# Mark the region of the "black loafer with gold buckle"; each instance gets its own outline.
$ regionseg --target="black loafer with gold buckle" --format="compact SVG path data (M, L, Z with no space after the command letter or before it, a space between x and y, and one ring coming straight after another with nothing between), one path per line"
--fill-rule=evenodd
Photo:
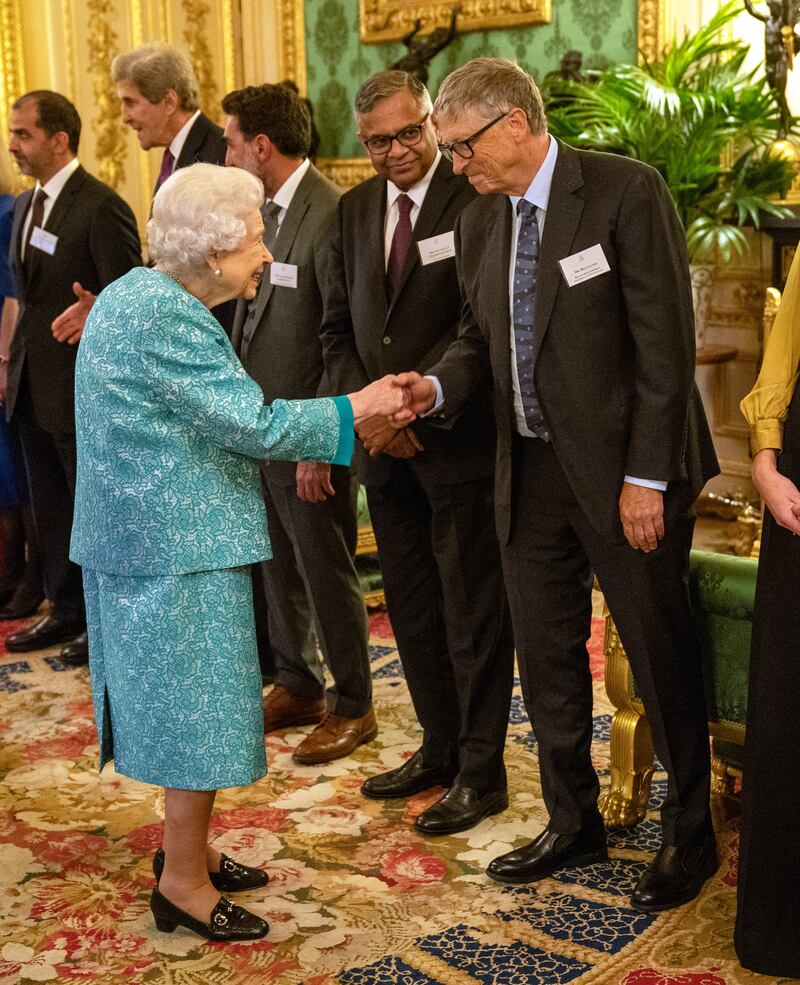
M157 929L170 934L180 925L211 941L232 941L253 940L265 937L270 928L266 921L243 908L222 897L211 912L209 923L205 923L193 917L172 903L155 888L152 893L150 905L155 921Z
M220 872L209 872L210 880L215 889L221 892L240 892L260 888L268 884L269 878L267 873L258 868L246 866L237 862L222 854L220 861ZM153 870L157 884L160 880L164 865L164 849L158 849L153 858Z

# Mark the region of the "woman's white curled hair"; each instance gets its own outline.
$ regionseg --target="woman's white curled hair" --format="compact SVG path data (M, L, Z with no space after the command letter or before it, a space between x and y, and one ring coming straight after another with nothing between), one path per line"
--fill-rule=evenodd
M199 163L177 170L162 186L154 197L152 215L147 227L149 256L156 269L176 275L190 275L203 270L214 253L232 250L242 244L246 231L245 219L261 206L264 200L263 186L259 179L239 168Z

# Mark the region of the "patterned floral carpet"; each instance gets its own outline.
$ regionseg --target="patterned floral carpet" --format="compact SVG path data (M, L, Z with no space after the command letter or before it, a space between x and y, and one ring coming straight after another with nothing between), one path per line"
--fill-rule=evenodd
M413 833L410 822L439 795L435 791L404 802L369 802L358 794L364 777L398 765L418 746L419 737L387 620L380 615L372 619L372 656L381 735L351 758L325 767L296 767L290 757L301 731L268 738L269 778L248 789L221 792L213 825L214 845L248 864L263 863L271 876L269 887L242 900L272 924L268 940L244 945L211 945L181 929L170 936L155 931L148 907L151 856L161 839L162 800L157 790L95 768L97 751L86 672L63 668L53 651L0 658L0 982L135 982L180 985L278 983L365 985L527 985L531 983L621 983L625 985L723 985L771 981L741 970L732 949L738 807L735 798L715 804L723 865L696 903L658 917L632 911L627 896L660 841L656 814L631 832L611 835L611 861L587 870L566 871L533 887L502 888L483 875L488 860L533 837L546 823L535 770L535 750L520 697L515 693L507 752L511 809L468 832L434 841ZM592 643L596 695L594 758L601 775L608 772L610 714L601 678L600 625ZM658 773L653 796L663 794L663 775ZM0 641L16 627L4 625Z

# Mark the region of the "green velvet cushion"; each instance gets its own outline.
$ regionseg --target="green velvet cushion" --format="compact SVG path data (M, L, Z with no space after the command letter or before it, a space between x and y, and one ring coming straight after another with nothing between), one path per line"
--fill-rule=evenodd
M690 559L690 594L693 616L703 661L709 721L744 724L747 704L747 687L754 597L758 562L754 559L693 550Z
M359 485L357 507L357 521L359 527L366 526L371 524L367 503L366 489L363 485Z
M698 550L692 550L690 557L690 597L694 622L702 656L709 722L744 725L747 705L747 689L753 609L758 560Z

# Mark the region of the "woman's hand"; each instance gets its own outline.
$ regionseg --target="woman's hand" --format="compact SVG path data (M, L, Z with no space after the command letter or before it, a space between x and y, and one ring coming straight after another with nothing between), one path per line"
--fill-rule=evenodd
M763 449L754 457L752 469L753 480L766 506L778 524L800 536L800 492L792 481L777 471L777 451L773 449Z
M386 417L393 416L395 423L402 424L410 423L414 418L414 414L408 409L410 402L410 395L394 375L387 375L379 380L369 384L358 392L348 395L352 406L355 422L360 423L365 419L373 416Z

